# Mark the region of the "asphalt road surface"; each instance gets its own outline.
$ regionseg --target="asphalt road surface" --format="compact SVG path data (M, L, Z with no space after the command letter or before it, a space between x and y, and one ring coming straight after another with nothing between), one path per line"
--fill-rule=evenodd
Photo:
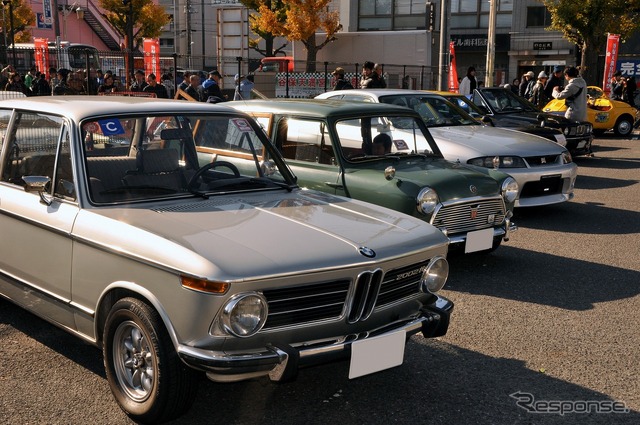
M515 219L520 228L509 241L491 255L451 258L451 275L443 293L457 304L448 334L433 341L414 336L408 345L403 366L351 381L347 380L348 363L338 363L302 370L296 383L274 384L264 379L232 384L215 384L203 379L193 408L175 424L348 424L640 424L640 139L598 138L592 158L577 158L579 173L574 200L562 205L517 211ZM106 381L100 352L6 301L0 299L0 422L4 424L122 424L131 423L116 405Z

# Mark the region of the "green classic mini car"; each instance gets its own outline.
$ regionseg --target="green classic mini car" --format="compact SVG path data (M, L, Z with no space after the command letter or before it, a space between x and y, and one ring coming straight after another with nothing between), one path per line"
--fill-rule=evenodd
M446 161L419 115L415 111L396 105L357 103L329 100L256 100L244 102L229 102L231 106L250 114L262 125L272 141L282 153L296 176L300 186L366 201L397 210L420 218L434 225L449 237L451 249L462 250L466 253L495 250L517 228L511 221L514 202L518 193L518 186L513 177L493 169L477 170L458 163ZM201 165L222 152L224 147L197 146Z

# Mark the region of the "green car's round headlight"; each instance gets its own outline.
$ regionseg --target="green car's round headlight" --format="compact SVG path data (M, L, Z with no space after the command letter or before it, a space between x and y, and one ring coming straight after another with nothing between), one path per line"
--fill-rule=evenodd
M438 203L438 196L435 190L429 187L424 187L418 194L416 198L417 206L417 210L421 213L429 215L433 213Z
M420 289L425 293L435 293L443 288L447 280L449 272L449 265L447 261L444 257L439 256L432 258L422 275Z
M239 337L248 337L253 335L261 329L266 321L268 310L268 306L266 300L261 294L255 293L245 293L236 295L229 300L224 307L222 315L222 324L225 331L230 334Z
M509 203L511 203L515 201L518 195L519 190L519 186L515 179L511 177L507 177L503 182L501 186L501 192L504 199Z

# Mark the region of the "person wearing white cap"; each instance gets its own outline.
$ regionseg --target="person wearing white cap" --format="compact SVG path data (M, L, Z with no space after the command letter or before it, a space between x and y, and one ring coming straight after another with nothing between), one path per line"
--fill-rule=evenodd
M537 81L531 91L531 95L529 101L541 109L548 103L549 99L546 95L544 90L545 84L548 78L547 74L542 70L538 75Z

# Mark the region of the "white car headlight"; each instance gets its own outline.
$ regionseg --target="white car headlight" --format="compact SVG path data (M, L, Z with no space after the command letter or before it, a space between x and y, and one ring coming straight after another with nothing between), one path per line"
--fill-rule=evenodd
M224 307L221 319L223 328L227 333L239 337L248 337L253 335L262 329L267 318L268 310L268 306L266 300L263 295L256 293L243 293L233 297L228 301Z
M444 257L439 256L432 258L422 275L420 288L423 293L435 293L443 288L447 280L449 272L449 265L447 261Z
M518 195L519 190L519 186L515 179L511 177L507 177L503 182L501 186L501 192L504 199L509 203L514 202Z
M417 210L421 213L429 215L433 213L439 201L438 196L435 190L429 187L424 187L418 194L416 198L417 206Z

